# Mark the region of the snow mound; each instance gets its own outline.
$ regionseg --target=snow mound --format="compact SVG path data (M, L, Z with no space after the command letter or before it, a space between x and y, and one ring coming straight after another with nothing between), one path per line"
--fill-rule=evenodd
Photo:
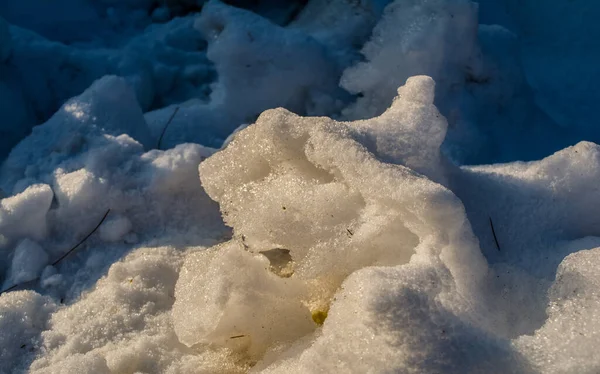
M571 214L566 204L575 193L597 201L588 179L597 176L597 146L584 142L537 162L466 168L454 168L439 152L448 126L433 104L435 88L430 77L411 77L400 90L391 107L379 117L364 121L338 122L328 118L302 118L282 109L264 112L255 124L238 132L227 147L200 164L200 177L208 195L220 203L225 222L235 230L233 240L202 254L187 255L184 275L178 281L173 317L179 339L189 345L210 344L228 348L254 359L262 358L252 371L273 373L340 372L384 372L477 373L536 372L540 367L561 372L560 366L577 367L556 355L554 364L547 361L548 348L537 351L547 324L553 324L552 311L545 313L548 288L551 305L562 279L563 267L571 267L569 257L562 264L552 288L553 271L564 256L582 249L576 244L556 245L557 241L592 234L595 220L582 205L572 208L585 213L558 232L553 219ZM287 297L279 296L280 308L296 299L313 315L314 326L303 338L288 342L282 337L295 331L286 320L294 311L269 317L270 336L255 326L263 326L265 311L278 310L268 302L254 304L247 300L263 300L269 282L257 280L278 277ZM497 249L491 235L490 220L480 218L485 212L492 215L501 240L510 233ZM476 220L488 266L467 217ZM283 273L272 251L290 253ZM527 181L536 193L516 189L514 180ZM260 253L266 258L244 266L234 256L251 259ZM515 211L515 209L543 214L549 226L534 223L542 218ZM579 332L581 328L563 313L565 328ZM555 202L544 211L532 206L547 198ZM448 187L455 189L466 200L466 208ZM581 362L590 363L585 352L580 352ZM527 232L519 234L517 227L529 227ZM275 299L282 291L270 290ZM252 281L246 272L255 272ZM584 334L594 341L594 333ZM522 202L507 204L506 199Z
M98 282L95 290L84 296L78 303L62 308L52 316L48 324L48 329L42 333L42 340L47 354L34 362L31 367L33 373L61 373L65 364L72 369L76 368L82 373L138 371L145 371L144 367L149 360L151 365L156 365L151 359L161 341L170 337L164 331L169 325L169 320L164 318L164 313L169 310L173 301L172 294L177 275L176 269L180 266L180 261L172 248L139 249L121 262L113 265L105 278ZM146 334L137 334L142 330L146 330Z
M120 35L116 41L102 41L103 35L99 32L95 35L101 40L94 40L82 45L67 45L47 39L26 29L11 25L5 28L5 23L0 23L1 55L11 58L0 58L0 113L4 119L0 128L8 135L0 141L0 157L4 158L15 144L29 133L32 127L46 121L69 99L80 94L94 82L106 75L121 76L133 90L139 106L143 112L193 98L204 101L210 91L209 84L214 78L214 72L206 58L206 42L194 27L194 16L172 19L167 23L150 25L136 35ZM42 6L47 6L44 2L36 1ZM53 8L60 9L59 5L53 4Z
M73 304L63 306L52 315L39 339L42 355L37 355L29 367L30 373L108 373L141 372L174 374L179 373L241 373L247 371L247 367L236 365L237 358L229 350L206 347L202 349L189 349L179 342L173 330L171 311L174 300L175 287L182 261L183 252L172 247L155 247L138 247L121 260L113 264L107 274ZM205 250L199 247L190 247L191 252Z
M25 239L19 243L15 249L8 279L2 287L2 289L6 289L12 285L24 283L35 279L40 276L42 271L49 261L48 255L40 245L28 239Z
M439 94L444 95L450 92L453 85L460 85L464 68L476 45L477 29L477 5L469 0L436 0L414 1L396 1L387 6L381 19L374 29L370 41L365 44L362 51L367 61L347 69L341 79L341 85L352 93L363 93L355 105L346 110L347 118L368 118L381 114L389 105L399 87L411 76L423 74L430 76L437 82Z
M304 373L321 372L534 373L597 370L591 351L571 347L597 342L597 334L590 324L595 317L594 260L598 238L572 239L600 235L593 207L598 198L592 182L600 171L597 145L584 142L536 162L472 167L454 167L440 151L448 125L434 104L435 83L427 76L409 78L388 110L373 119L342 123L326 117L301 117L281 108L264 112L254 124L238 131L225 149L215 152L197 145L181 145L169 150L144 152L141 145L129 137L109 135L99 131L91 136L90 146L75 149L68 159L57 158L45 168L26 171L9 188L26 188L23 194L1 200L14 206L27 191L44 191L49 205L41 216L57 235L36 240L53 260L76 237L64 227L75 220L87 223L77 228L82 235L109 206L112 212L83 252L42 271L40 289L66 302L50 314L41 312L39 325L22 327L34 343L27 354L10 353L6 367L26 367L32 373L90 372L154 372L159 373L224 372ZM215 246L214 208L198 184L199 176L206 193L220 204L225 223L233 228L232 239ZM24 293L16 292L0 296L17 313L25 308L11 298ZM491 237L491 215L499 245Z
M292 309L283 314L277 310L291 303L282 295L295 295L300 283L307 290L296 296L314 316L326 314L331 304L333 316L325 320L324 336L328 336L329 319L333 318L337 338L328 340L332 350L351 348L346 357L330 360L353 366L351 357L360 351L358 343L344 345L361 334L359 326L367 327L369 310L386 295L360 298L365 307L344 307L359 289L387 289L375 274L355 283L345 278L361 279L355 272L373 265L400 266L388 271L404 273L404 264L410 263L428 273L429 296L423 295L423 302L434 304L444 316L462 312L460 319L477 320L471 309L477 309L478 283L486 281L487 267L479 251L461 203L450 191L414 170L443 179L443 169L439 151L446 124L433 105L434 83L429 77L413 77L399 90L401 94L386 113L372 120L344 123L325 118L303 118L281 109L264 112L255 124L239 132L228 146L200 165L201 180L208 194L220 203L225 222L234 228L234 240L222 248L213 248L217 255L203 253L187 259L182 277L178 281L174 316L177 334L187 345L203 341L227 346L218 330L224 323L230 338L238 334L248 338L250 346L235 347L252 353L260 345L283 351L280 336L296 330L286 319L298 313ZM261 302L276 275L267 276L265 260L243 266L232 255L252 259L242 248L257 254L279 249L290 252L293 275L270 293L279 303ZM447 349L452 352L463 340L480 339L484 333L468 332L470 328L447 316L450 322L439 322L463 326ZM412 315L415 302L409 292L405 302L393 303L398 312ZM397 350L382 337L381 346L372 345L374 360L382 360L381 350ZM273 331L266 342L264 333L259 327L266 310L278 312L269 316L267 327ZM415 366L401 357L378 370ZM388 146L392 138L412 145L398 149ZM490 339L488 357L502 344ZM479 353L463 354L480 366ZM416 330L396 333L413 336ZM509 352L501 361L511 362ZM368 275L387 272L368 270ZM204 259L210 256L230 261ZM246 271L256 273L250 279ZM250 315L256 325L250 327ZM376 365L369 360L364 365Z
M295 264L298 277L344 277L356 269L393 259L397 263L408 262L418 242L441 240L432 228L444 221L445 230L458 240L469 239L468 231L462 206L448 190L413 171L419 171L443 179L439 150L445 131L445 122L432 104L434 92L432 79L425 77L413 77L398 91L402 94L384 115L370 121L361 121L345 124L326 118L302 118L283 110L274 110L263 113L255 125L241 131L225 149L201 164L200 172L203 185L210 196L221 204L225 222L234 228L234 233L256 252L278 248L288 249ZM449 247L444 255L449 261L456 261L455 256L466 255L473 244L467 240L460 255ZM392 140L411 146L399 148L389 147ZM452 226L443 220L449 216L455 216ZM393 166L380 160L402 164L408 167ZM467 274L480 272L475 265ZM441 251L446 245L430 245Z
M4 255L0 275L7 286L14 286L6 283L11 260L19 242L25 239L36 241L48 255L51 263L57 260L91 231L110 208L110 213L98 232L84 244L94 247L105 245L107 250L96 251L91 258L71 256L57 266L74 266L69 260L79 263L71 278L59 280L52 270L42 280L42 284L69 284L69 279L78 279L73 285L73 292L81 291L85 283L97 277L132 244L156 238L177 238L176 232L186 232L176 242L191 244L203 243L225 234L216 207L199 187L197 165L214 151L199 145L183 144L169 150L144 152L144 146L124 133L136 133L148 143L152 140L142 114L131 91L121 78L107 77L100 80L81 96L71 100L48 122L36 128L32 134L15 148L2 166L2 189L16 194L0 200L0 249ZM21 266L13 265L14 272Z
M556 275L556 279L549 292L548 318L542 327L532 336L525 336L518 338L515 342L515 346L530 357L539 372L556 374L561 373L594 373L600 368L600 360L594 350L600 342L600 330L598 326L600 305L598 256L600 248L596 248L589 250L581 250L568 256L561 262ZM590 244L580 242L592 241L594 246L600 244L600 238L587 238L571 246L582 248L582 243L584 248Z
M22 369L27 363L27 357L23 352L32 352L40 345L39 338L40 331L45 328L50 315L57 307L49 297L42 296L32 291L19 291L6 294L0 296L0 328L2 332L0 336L0 372L5 373L13 372L17 369Z
M111 218L103 223L99 230L99 234L102 240L108 242L116 242L122 239L125 235L131 231L132 225L131 221L127 217L121 216L112 216Z
M299 30L280 27L254 13L229 6L214 0L207 3L195 23L196 27L208 41L207 58L213 62L219 78L213 85L209 103L204 103L194 98L179 105L180 109L164 135L163 143L167 148L187 140L218 148L231 132L243 123L251 123L264 110L277 107L284 107L297 113L311 115L325 115L341 109L343 102L350 96L337 86L342 69L335 56L322 44L312 37ZM171 106L146 115L148 122L163 126L174 110Z
M263 373L303 373L336 372L361 373L366 372L463 373L502 373L523 372L528 363L511 349L509 342L492 335L463 320L464 314L457 315L446 304L452 279L439 273L440 269L427 264L411 264L402 267L370 268L355 272L344 282L332 305L320 336L303 351L287 353L289 357L268 367Z
M452 188L463 202L474 231L477 235L483 252L490 262L515 264L529 273L552 279L560 261L570 253L558 243L588 236L600 236L600 218L596 213L594 206L600 199L600 193L594 183L600 176L600 146L589 142L580 142L574 146L566 148L539 161L468 167L461 168L461 173L452 176ZM490 227L490 218L493 222L501 250L497 249Z
M549 20L573 5L551 2L540 8L530 1L482 2L482 19L499 21L502 25L477 25L477 4L464 0L311 0L298 15L297 2L270 7L271 0L227 2L247 5L269 18L216 1L176 0L159 4L153 0L83 2L63 0L73 8L44 4L49 13L18 20L17 11L42 0L0 3L0 12L51 37L52 20L64 19L53 36L73 41L65 32L83 18L90 21L78 36L94 34L96 38L67 46L0 20L0 158L37 123L42 122L10 154L0 169L0 280L5 291L0 296L0 373L317 373L321 372L484 373L597 373L600 369L594 350L598 343L598 282L600 146L585 141L555 152L593 130L589 112L594 76L576 88L548 89L580 77L576 73L548 82L562 67L593 67L588 36L573 44L576 16L592 17L597 5L581 6L556 28ZM532 73L553 46L567 46L568 56L580 62L557 67L552 61ZM537 158L556 152L540 161L470 166L461 163ZM573 99L589 91L579 113ZM204 7L200 16L175 17ZM538 8L541 20L527 24ZM93 33L110 23L108 34Z
M410 76L424 74L432 77L437 82L435 104L448 120L449 132L445 140L444 150L457 164L485 164L495 162L538 159L585 138L580 130L555 120L539 107L536 94L529 86L527 72L521 59L522 39L517 32L498 25L478 24L478 4L467 0L429 0L425 1L395 1L386 6L381 18L374 28L370 39L361 50L364 59L347 68L342 75L341 86L359 97L342 111L342 119L369 118L383 113L395 97L397 88Z
M25 139L13 149L9 158L3 163L1 171L2 181L2 189L8 192L13 192L14 179L45 172L59 163L66 160L96 142L102 141L98 135L103 134L118 136L124 134L130 134L147 147L151 149L155 142L148 129L134 94L131 89L122 78L107 76L97 81L81 95L66 102L56 114L44 125L35 127L31 135Z
M0 200L0 226L3 236L10 238L17 238L25 236L30 236L36 239L42 239L46 233L46 225L45 216L49 209L54 195L50 186L43 184L34 184L29 186L22 192L13 196Z

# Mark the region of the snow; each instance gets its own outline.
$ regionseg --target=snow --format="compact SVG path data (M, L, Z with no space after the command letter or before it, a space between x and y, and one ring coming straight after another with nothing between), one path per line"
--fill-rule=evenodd
M420 227L417 222L443 220L446 215L465 215L460 204L453 204L455 197L428 179L414 175L412 169L443 179L439 148L447 124L431 104L433 97L433 81L427 77L413 77L399 90L401 94L390 109L380 117L370 121L350 122L351 126L325 119L300 118L283 110L268 111L262 114L255 125L241 131L227 147L200 165L200 173L204 188L213 199L220 203L226 223L234 228L234 235L244 238L252 251L267 250L278 247L288 249L297 266L298 276L318 277L343 278L358 268L392 260L402 263L409 260L415 245L426 240L428 229ZM413 147L398 152L388 145L392 138L399 143L412 143ZM378 157L373 159L362 143L357 143L357 137L374 146L368 150ZM461 237L461 220L456 218L455 235ZM391 168L379 160L407 166ZM393 249L390 243L406 243L399 249ZM424 207L415 202L430 201L432 205ZM425 218L420 212L435 212ZM393 123L399 131L388 131ZM480 272L474 268L469 273Z
M113 217L102 224L99 229L99 235L102 240L108 242L116 242L124 238L126 234L130 232L132 228L132 224L129 218L122 216Z
M58 3L52 4L46 2L34 0L26 0L17 2L3 2L0 6L0 12L10 23L18 25L48 36L52 39L56 38L66 40L80 37L85 38L92 36L94 31L98 29L100 25L100 20L93 8L87 1L69 0L62 0ZM31 9L37 10L33 13Z
M549 302L547 310L548 318L542 327L536 331L534 335L520 337L514 342L517 347L532 358L533 363L540 372L551 373L565 373L576 372L587 373L595 371L599 364L597 356L593 347L597 346L600 336L600 332L593 322L598 320L598 243L598 238L591 238L582 239L570 245L572 251L578 251L566 257L561 263L557 270L556 279L549 292ZM584 250L590 247L594 249Z
M2 331L0 335L0 346L1 370L5 372L18 368L19 361L25 365L31 359L22 353L32 351L39 338L40 330L45 327L52 312L56 310L56 304L48 297L44 296L32 291L18 291L3 295L0 299L0 327Z
M314 0L308 2L303 10L289 26L295 29L299 29L335 50L337 55L344 60L347 65L357 59L357 47L363 45L369 38L374 27L384 11L385 6L389 4L392 0L365 0L358 2L349 2L345 0Z
M466 0L429 0L425 1L405 1L395 2L386 7L381 20L374 28L372 37L361 50L368 62L362 62L345 71L341 81L343 87L354 93L360 92L364 95L345 114L350 118L369 118L380 114L387 108L397 89L410 76L425 74L432 77L436 82L441 93L449 92L451 87L460 83L461 71L469 58L474 47L477 27L476 4ZM450 48L453 53L447 53Z
M557 1L459 0L311 0L307 2L182 0L157 3L147 0L57 1L30 0L0 3L0 254L0 373L389 373L596 373L600 368L595 349L600 343L598 277L600 246L599 190L600 156L593 103L598 99L595 38L599 5Z
M0 19L0 58L0 62L6 61L9 57L11 52L12 42L8 24L1 16Z
M214 63L219 79L211 86L212 91L207 103L192 99L181 104L180 109L165 133L163 143L167 148L188 140L218 148L231 132L241 124L252 122L263 110L281 106L302 114L323 115L341 109L342 101L349 99L349 95L337 87L342 68L338 63L337 58L315 39L294 29L285 29L251 12L229 7L215 0L207 3L194 25L208 41L207 58ZM171 107L146 114L147 120L157 133L159 125L161 130L175 109Z
M260 357L272 344L295 340L310 332L314 324L309 311L300 301L303 289L300 283L293 279L283 279L270 272L267 258L261 255L252 255L244 251L240 243L231 243L215 249L189 254L186 258L175 291L175 301L172 312L175 331L180 341L190 347L200 343L221 345L236 350L246 351L251 356Z
M49 261L48 255L43 248L33 241L24 238L15 248L8 278L2 288L5 289L17 284L19 284L34 280L40 276L42 271Z
M429 77L415 77L408 80L391 108L380 117L373 120L343 123L325 119L301 118L280 109L263 113L256 124L240 132L227 148L201 164L200 175L207 193L221 204L226 223L234 228L234 241L242 241L249 251L257 253L274 248L288 248L294 264L294 278L304 282L310 290L305 302L317 310L331 308L322 333L313 345L328 362L313 358L307 359L311 364L324 366L310 369L301 365L287 367L284 372L343 371L349 367L330 366L335 364L355 366L350 357L361 354L365 365L378 371L399 370L408 364L384 359L386 349L391 352L395 349L386 345L384 336L379 346L367 338L374 359L368 360L367 348L359 345L363 318L370 320L368 311L382 300L374 294L372 299L356 296L366 307L343 307L352 293L372 287L374 291L386 287L378 284L380 274L373 270L374 274L354 283L350 281L370 265L395 265L391 271L403 274L404 264L416 262L429 271L442 273L428 281L441 287L432 297L447 287L447 308L461 310L463 304L476 303L479 291L475 285L485 281L487 269L460 203L450 191L405 166L413 164L413 158L419 158L414 168L436 175L442 171L439 150L446 124L432 106L434 87ZM411 141L415 144L433 142L430 148L412 147L399 154L387 143L392 139ZM427 130L420 132L421 126L432 126L432 134L439 133L437 145ZM401 131L386 133L385 125L395 122ZM398 302L397 308L412 308L411 298ZM343 320L332 330L327 330L329 318ZM338 358L337 349L350 350ZM393 293L382 292L382 298L392 297ZM358 341L344 348L355 337ZM328 331L337 337L329 340ZM313 348L309 348L303 355L309 355ZM395 161L394 166L382 160ZM194 273L205 273L198 267ZM373 146L368 152L365 143ZM244 282L246 288L253 282ZM273 326L278 320L271 318Z
M146 112L154 106L161 106L193 97L205 100L213 72L203 49L205 42L193 27L193 17L175 19L165 24L151 25L145 34L135 35L117 44L109 41L92 43L88 45L67 45L44 38L30 31L11 25L12 46L10 58L0 63L0 93L1 97L0 112L3 118L2 128L10 137L3 139L0 145L0 156L4 158L12 146L28 134L33 126L45 122L69 99L80 94L94 82L106 75L115 74L125 79L134 91L140 107ZM2 42L3 50L10 46Z
M0 224L7 236L12 237L18 237L23 235L27 235L36 238L42 238L46 232L45 216L49 209L52 201L53 195L51 188L47 185L41 184L34 184L29 186L23 192L1 200L0 205L2 209L2 214Z
M589 122L595 112L595 104L600 96L600 91L594 83L600 76L594 66L600 55L595 45L600 26L593 20L600 15L600 6L596 3L588 3L575 5L568 2L554 1L539 10L537 1L529 1L522 2L507 1L505 6L509 14L513 14L514 27L522 36L520 46L523 57L523 65L529 82L535 94L536 103L561 126L577 129L587 140L598 142L600 137L596 127Z

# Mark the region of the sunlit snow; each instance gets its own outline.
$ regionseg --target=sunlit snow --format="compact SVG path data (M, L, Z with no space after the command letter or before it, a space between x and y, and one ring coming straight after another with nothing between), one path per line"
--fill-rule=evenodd
M307 0L287 1L213 0L5 0L0 7L0 373L298 373L492 373L600 373L600 219L600 134L595 107L600 97L599 5L592 1L482 0Z

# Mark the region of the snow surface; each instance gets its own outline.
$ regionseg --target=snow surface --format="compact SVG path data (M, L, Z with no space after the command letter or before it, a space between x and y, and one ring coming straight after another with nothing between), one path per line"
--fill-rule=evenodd
M599 256L600 150L594 103L599 100L597 27L600 5L590 2L491 0L311 0L307 2L187 0L149 1L26 0L0 3L0 271L0 359L0 373L532 373L595 373L600 371Z

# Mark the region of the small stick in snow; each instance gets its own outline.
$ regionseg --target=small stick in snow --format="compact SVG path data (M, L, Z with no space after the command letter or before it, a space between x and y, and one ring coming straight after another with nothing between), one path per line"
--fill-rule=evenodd
M82 244L98 229L108 216L110 209L108 209L100 221L92 231L83 238L83 239L70 249L62 256L57 260L52 263L53 267L65 258ZM36 278L22 283L16 284L4 290L0 291L0 296L4 293L12 290L18 287L23 286L29 283L32 283L41 279L38 277ZM64 301L61 299L61 303Z
M0 295L4 293L12 290L19 286L19 284L16 284L4 290L0 291Z
M16 284L4 290L0 291L0 295L4 294L3 293L11 291L18 288L19 287L23 287L29 285L31 285L40 279L38 277L31 280Z
M178 111L180 107L178 106L177 106L172 114L164 127L158 140L157 146L157 150L158 148L160 150L163 137L168 127L174 118Z
M53 261L52 266L54 266L57 264L65 258L82 244L93 234L94 234L105 220L110 212L110 209L108 209L102 218L92 231L83 238L83 239L70 249L62 256L54 262Z
M491 217L489 217L489 221L490 223L491 229L496 246L498 251L501 251L500 247L495 231Z

